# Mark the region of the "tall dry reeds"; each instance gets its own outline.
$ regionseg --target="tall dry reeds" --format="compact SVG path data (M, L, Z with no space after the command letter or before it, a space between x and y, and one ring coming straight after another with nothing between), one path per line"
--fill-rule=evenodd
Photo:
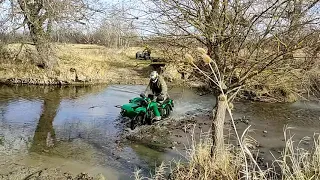
M290 134L289 128L284 129L285 143L285 147L280 158L275 158L272 166L267 169L261 169L257 163L251 161L249 156L256 157L249 149L254 143L253 139L246 135L242 135L242 146L248 151L246 157L243 156L239 148L230 144L225 145L226 150L218 160L217 162L211 155L212 141L209 136L204 136L196 143L192 137L192 142L189 149L185 151L187 161L183 163L179 161L175 161L171 162L170 166L165 167L164 162L156 169L156 173L151 177L143 177L139 171L135 171L135 178L140 180L144 179L153 180L167 179L182 180L210 180L214 179L231 180L243 179L254 180L274 180L278 179L287 180L316 180L320 179L320 135L314 135L313 148L311 149L305 149L301 147L303 141L311 139L307 137L299 142L295 142ZM164 175L170 173L169 177Z

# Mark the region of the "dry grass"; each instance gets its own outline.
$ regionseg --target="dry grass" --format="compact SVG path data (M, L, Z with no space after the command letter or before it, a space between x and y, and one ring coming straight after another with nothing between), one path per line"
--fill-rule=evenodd
M301 140L296 146L292 136L286 137L289 131L285 131L286 146L283 151L283 157L275 162L280 166L281 170L282 179L289 180L316 180L320 179L320 135L314 135L313 150L307 150L300 147L300 143L306 139Z
M266 70L251 80L245 89L254 92L257 98L263 100L270 101L293 102L297 101L299 94L304 93L304 89L303 85L307 85L302 81L306 76L302 72L293 70L286 72L285 71L281 72L274 72L270 70Z
M165 177L166 170L164 164L159 167L154 175L150 178L141 176L140 171L135 171L135 177L140 180L144 179L155 180L162 179L187 180L213 180L211 179L228 180L244 179L251 180L268 180L272 179L295 180L316 180L320 179L320 136L314 136L314 140L313 149L307 150L300 147L300 143L295 144L291 135L288 139L286 136L286 145L283 150L282 157L274 160L273 167L267 169L261 170L259 166L255 163L250 161L249 157L252 153L247 153L246 158L247 164L239 148L229 145L226 146L226 150L222 155L222 157L216 158L211 156L211 152L212 142L208 135L196 143L193 141L191 146L187 151L186 163L174 162L168 167L173 167L170 171L170 177ZM249 148L254 142L248 136L242 140L244 148ZM290 131L286 130L285 129L285 135Z
M244 176L243 172L245 172L245 162L243 157L239 151L240 150L230 145L226 146L226 151L219 157L211 157L212 140L207 136L200 140L200 142L196 143L193 140L191 147L187 150L186 155L187 163L173 162L170 167L174 167L170 171L170 177L166 177L165 174L166 172L163 164L158 168L156 169L156 173L150 178L142 177L139 171L135 171L135 177L140 177L136 179L149 179L156 180L160 179L189 180L198 180L225 179L229 180L240 179ZM260 174L256 171L249 175L251 177L258 177ZM253 179L260 179L258 178L250 178Z
M309 87L307 93L309 97L308 97L309 99L311 95L312 96L318 99L319 101L320 97L320 65L319 67L314 69L314 70L309 72L307 76L305 81L307 81L308 86L306 87Z
M148 62L143 63L142 61L135 60L135 52L142 48L112 49L96 45L72 44L55 44L55 49L58 62L58 67L51 72L37 67L34 62L37 61L36 51L32 45L24 45L18 56L17 55L20 49L21 45L17 44L12 44L6 47L11 57L6 57L1 61L0 76L3 79L17 78L18 79L26 79L26 78L43 80L54 79L61 81L71 82L76 81L76 77L75 72L71 69L75 69L79 81L90 82L95 83L108 82L116 80L122 80L129 77L137 80L144 81L143 68L148 68Z
M241 169L241 165L242 159L240 156L238 157L233 154L231 149L226 148L226 150L219 158L211 157L211 147L212 147L210 139L207 139L199 143L192 148L188 150L189 155L187 164L177 164L177 168L173 170L172 178L177 180L190 179L237 179L239 173Z

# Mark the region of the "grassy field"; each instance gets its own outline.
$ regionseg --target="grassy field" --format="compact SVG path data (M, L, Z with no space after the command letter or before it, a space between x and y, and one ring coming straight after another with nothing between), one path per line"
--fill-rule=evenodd
M10 54L1 60L0 73L1 80L4 81L11 79L21 80L21 82L27 82L31 81L41 84L49 84L53 81L58 81L70 83L115 83L138 84L143 84L147 83L147 75L150 70L149 65L149 61L135 60L135 53L142 49L137 47L122 49L113 49L95 45L73 44L54 44L58 62L58 66L51 72L37 67L33 61L37 58L34 47L29 45L24 45L19 53L21 45L19 44L12 44L5 48L8 53Z

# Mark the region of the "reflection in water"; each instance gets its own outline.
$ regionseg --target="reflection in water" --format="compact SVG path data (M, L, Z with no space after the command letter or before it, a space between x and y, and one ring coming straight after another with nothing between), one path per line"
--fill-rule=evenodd
M131 146L134 151L135 152L150 166L148 167L152 167L151 170L155 169L156 165L157 161L158 163L162 161L163 152L158 151L153 149L151 149L145 146L137 144L134 144Z
M17 86L0 86L0 135L5 137L4 147L0 143L0 156L3 152L14 150L12 153L4 153L9 155L16 154L25 158L44 155L51 158L63 158L65 162L74 161L86 162L89 169L96 165L108 168L112 167L122 174L131 175L133 168L139 164L144 164L139 155L132 148L127 147L122 151L117 150L117 143L120 137L117 136L122 127L116 125L119 114L119 109L114 106L126 103L133 95L100 86L77 87ZM136 86L137 91L142 91L144 87Z
M0 153L11 154L15 152L21 153L27 151L28 149L33 152L47 152L47 150L55 144L56 136L54 125L54 120L58 112L60 104L63 99L68 99L72 100L78 98L80 98L88 93L95 94L105 88L104 86L100 86L90 87L92 86L82 87L78 86L66 87L38 86L12 86L0 85L0 136L4 140L3 145L0 149Z
M51 98L47 98L44 100L42 113L38 122L34 135L32 145L30 149L31 151L36 152L40 152L47 151L49 148L54 146L56 138L55 133L55 131L53 127L53 121L57 113L57 111L59 107L60 101L60 97L58 96L53 96L53 94L50 94Z
M240 115L244 115L252 119L259 120L277 127L282 131L282 129L286 124L297 127L299 126L304 127L306 126L311 127L319 127L320 123L319 124L320 110L320 106L310 102L309 103L303 102L297 102L292 104L288 103L272 103L266 104L268 103L254 102L237 102L235 112Z

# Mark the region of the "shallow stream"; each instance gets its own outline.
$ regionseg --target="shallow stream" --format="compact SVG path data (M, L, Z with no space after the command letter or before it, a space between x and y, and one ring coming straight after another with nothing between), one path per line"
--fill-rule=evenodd
M60 167L64 170L77 173L86 172L95 174L101 173L110 179L126 179L133 178L133 171L137 168L141 168L146 172L162 162L177 158L177 153L172 151L164 152L148 148L142 145L130 143L126 144L120 144L121 138L120 134L125 132L125 128L119 121L119 109L115 106L127 103L129 99L134 97L144 90L145 86L124 86L120 85L104 86L91 86L83 87L75 86L69 87L7 86L1 85L0 90L0 156L0 163L4 168L9 159L17 158L21 164L45 167ZM320 105L316 102L285 104L273 104L244 102L236 104L235 116L249 118L256 133L257 140L267 148L280 148L282 143L278 139L283 135L283 128L285 124L296 127L297 137L311 136L320 129ZM172 117L177 118L183 117L188 112L208 110L212 107L215 98L209 95L199 96L191 90L179 88L174 88L169 91L176 104ZM9 167L0 169L0 174L11 172ZM267 138L263 131L268 131Z

